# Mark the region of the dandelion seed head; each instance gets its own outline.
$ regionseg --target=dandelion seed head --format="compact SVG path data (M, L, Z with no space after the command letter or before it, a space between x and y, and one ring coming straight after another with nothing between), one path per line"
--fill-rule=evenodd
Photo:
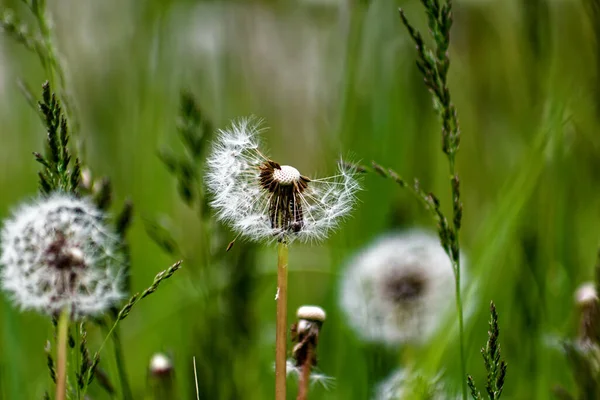
M259 136L262 130L261 121L255 118L247 118L234 121L229 128L220 131L207 162L206 184L213 197L212 204L219 219L227 223L241 235L255 241L282 241L291 242L296 240L307 242L322 240L350 213L355 201L355 195L359 188L354 170L340 161L337 176L323 179L312 179L301 174L299 170L292 166L280 164L270 159L260 149Z
M377 239L372 245L361 251L351 260L346 269L342 281L340 295L340 304L347 316L349 323L364 341L385 343L391 346L409 342L417 344L425 342L435 333L454 303L454 279L453 268L449 258L440 245L438 236L419 230L412 230L407 232L387 235ZM465 281L463 271L461 281Z
M123 297L124 266L125 261L119 246L119 239L107 224L105 215L90 202L70 195L57 193L22 206L4 224L1 234L0 276L2 287L19 307L54 315L67 308L74 317L100 314Z

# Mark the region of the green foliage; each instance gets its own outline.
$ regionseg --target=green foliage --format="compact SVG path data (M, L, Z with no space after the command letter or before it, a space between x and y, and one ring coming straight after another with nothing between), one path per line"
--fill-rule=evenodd
M488 340L485 347L480 350L484 360L484 364L487 374L486 391L490 400L497 400L501 396L505 380L507 368L506 362L502 359L500 353L498 315L494 303L490 302L490 316L488 336ZM478 390L472 377L468 375L467 381L471 394L474 400L479 400L483 398Z

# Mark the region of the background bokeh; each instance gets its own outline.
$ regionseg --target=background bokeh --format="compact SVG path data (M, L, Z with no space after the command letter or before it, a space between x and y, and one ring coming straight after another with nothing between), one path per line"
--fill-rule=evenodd
M223 127L234 117L256 113L272 128L265 134L272 156L310 175L333 173L338 155L390 166L407 178L418 177L423 187L435 192L450 212L447 164L440 150L440 128L415 63L415 50L398 18L397 7L401 5L419 28L425 29L425 14L419 1L380 0L208 1L160 0L48 1L80 123L81 156L96 176L108 176L113 181L115 205L130 197L136 206L135 223L130 233L133 292L145 288L157 273L181 256L185 267L139 305L121 325L127 369L136 399L148 396L147 367L153 352L170 352L175 362L178 398L195 398L192 356L197 358L202 399L268 399L273 397L276 249L238 243L232 252L213 263L210 256L223 248L208 249L206 222L177 195L176 182L157 157L157 149L168 148L176 154L184 152L175 130L181 88L192 92L215 127ZM555 343L576 333L575 287L591 277L599 240L600 202L600 90L597 57L600 52L600 24L593 0L455 0L455 21L451 49L450 87L459 113L462 139L458 162L464 205L462 247L469 260L470 295L466 301L468 370L483 389L484 373L479 350L486 339L489 300L495 300L500 316L502 352L509 366L503 399L548 399L554 383L572 387L571 371ZM433 375L440 371L451 385L459 386L458 340L454 319L431 342L419 347L392 349L361 343L349 328L338 305L339 279L350 256L385 231L420 226L435 229L429 217L409 194L377 176L365 176L358 206L350 220L325 243L315 246L293 245L290 256L290 315L301 304L320 304L329 314L319 344L320 369L337 380L329 392L316 387L311 399L369 399L377 382L403 363L413 362ZM17 77L37 89L46 78L35 56L5 37L0 40L0 216L4 218L17 203L36 194L38 166L30 152L43 150L44 128L19 91ZM2 295L0 302L0 398L5 399L39 399L50 385L43 346L53 333L48 319L33 313L21 313ZM146 235L143 219L157 219L171 231L179 246L175 255L167 255ZM108 348L101 363L117 383L112 352ZM21 2L2 0L0 5L25 15ZM90 348L96 349L103 333L91 327ZM92 399L109 398L94 386ZM222 229L225 244L234 234Z

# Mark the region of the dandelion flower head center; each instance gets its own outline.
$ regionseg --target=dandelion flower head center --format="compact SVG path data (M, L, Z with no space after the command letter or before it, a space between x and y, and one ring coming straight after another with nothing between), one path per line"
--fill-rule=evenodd
M52 268L59 270L71 270L75 268L81 268L85 267L84 254L80 248L74 246L69 248L67 245L67 239L63 233L59 231L56 236L56 237L48 246L45 251L45 258L48 265Z
M391 299L398 304L415 301L422 297L422 295L426 289L426 278L417 272L414 273L407 273L396 276L389 277L384 282L384 290Z
M295 182L299 182L301 176L298 170L291 166L284 165L279 169L275 169L273 172L273 180L277 182L281 185L291 185Z
M303 203L306 203L301 194L307 189L310 179L301 175L296 168L289 166L282 166L273 161L269 160L263 163L259 168L260 172L260 184L263 189L270 193L268 204L270 224L273 229L285 231L299 232L304 225Z

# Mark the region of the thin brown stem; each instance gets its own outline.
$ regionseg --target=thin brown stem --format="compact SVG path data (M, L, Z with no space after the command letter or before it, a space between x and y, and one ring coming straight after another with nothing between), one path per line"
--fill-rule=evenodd
M276 340L276 377L275 400L286 400L286 368L287 346L287 297L288 275L288 248L285 242L278 243L278 283L276 299L277 303Z
M56 386L56 393L55 400L65 400L66 398L67 359L68 326L69 320L69 313L66 309L61 312L58 323L57 352L57 363Z
M297 400L305 400L307 399L310 380L311 366L311 362L312 358L310 346L307 351L307 355L305 363L301 367L301 373L299 379Z

